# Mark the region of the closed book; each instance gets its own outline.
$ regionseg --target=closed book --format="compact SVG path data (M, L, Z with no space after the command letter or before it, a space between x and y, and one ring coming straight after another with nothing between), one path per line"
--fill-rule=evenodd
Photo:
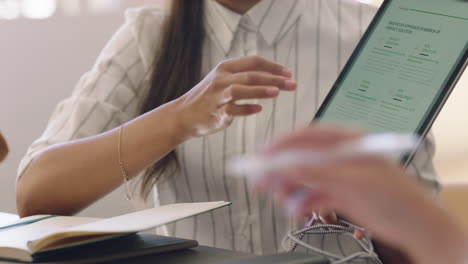
M27 221L24 225L20 223L16 225L10 225L9 228L0 228L0 260L14 260L28 262L34 261L34 256L38 256L61 249L76 247L80 247L87 244L101 241L113 239L147 230L206 212L208 212L229 205L229 202L207 202L203 203L186 203L166 205L110 218L104 219L80 217L68 216L41 216L39 221L31 222Z
M158 254L191 248L198 246L198 241L172 237L161 236L153 234L139 234L132 234L113 239L86 244L79 247L73 247L65 248L39 253L33 254L34 263L53 264L57 264L61 263L66 264L77 264L100 263L121 260L126 262L125 259L129 259L141 256Z

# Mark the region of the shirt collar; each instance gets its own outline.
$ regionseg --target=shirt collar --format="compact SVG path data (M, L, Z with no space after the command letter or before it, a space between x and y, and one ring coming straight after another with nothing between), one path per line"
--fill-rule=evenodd
M298 18L301 14L300 0L262 0L251 9L247 13L243 15L234 12L220 4L214 0L205 0L205 21L209 34L218 45L227 53L230 51L233 39L243 17L250 19L256 29L269 46L273 46Z

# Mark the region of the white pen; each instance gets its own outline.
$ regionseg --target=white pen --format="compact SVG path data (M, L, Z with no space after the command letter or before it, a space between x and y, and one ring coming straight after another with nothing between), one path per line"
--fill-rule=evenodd
M405 155L414 152L418 145L420 140L417 136L411 134L391 133L384 133L380 134L371 134L363 136L354 140L348 141L322 151L314 150L315 151L299 150L290 150L278 153L270 156L254 155L245 155L231 160L228 165L229 170L234 176L243 177L247 177L250 179L257 180L264 176L268 171L273 171L300 165L308 165L321 164L329 162L334 162L345 159L360 157L376 156L388 159L397 160ZM304 184L304 186L297 189L289 196L285 204L285 208L291 215L296 215L298 210L303 207L308 193L313 190L314 186L309 184ZM349 222L340 221L355 229L366 230ZM309 222L314 224L314 221Z
M323 151L316 151L318 150L309 151L301 149L284 151L270 156L266 156L258 154L241 156L233 159L228 163L228 168L233 175L241 177L247 176L248 178L257 179L262 176L265 172L277 170L300 165L308 165L321 164L346 159L360 157L376 156L395 160L415 150L419 142L419 138L413 134L390 133L384 133L380 134L372 134L366 135L354 140L348 141Z

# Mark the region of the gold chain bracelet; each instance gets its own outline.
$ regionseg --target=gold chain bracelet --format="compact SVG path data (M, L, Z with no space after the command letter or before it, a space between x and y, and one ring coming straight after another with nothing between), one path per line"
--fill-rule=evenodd
M122 146L122 133L123 129L126 124L127 123L123 123L120 127L118 137L118 161L120 168L121 173L123 177L123 181L125 193L127 200L131 201L131 197L128 185L129 179L128 175L123 162L122 157L121 144Z

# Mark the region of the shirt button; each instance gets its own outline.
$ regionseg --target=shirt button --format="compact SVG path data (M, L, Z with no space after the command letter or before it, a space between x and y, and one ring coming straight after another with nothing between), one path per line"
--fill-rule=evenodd
M245 31L254 33L258 31L257 27L255 25L252 21L248 16L243 16L240 21L240 27L245 30Z

